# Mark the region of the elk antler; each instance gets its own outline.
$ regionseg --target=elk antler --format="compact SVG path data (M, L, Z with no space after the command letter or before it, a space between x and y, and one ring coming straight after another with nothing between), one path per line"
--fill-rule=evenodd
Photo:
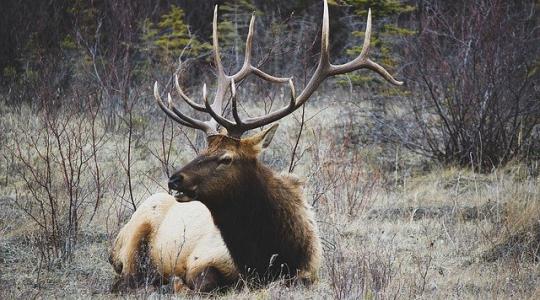
M217 14L218 6L216 5L214 10L213 27L213 41L214 61L216 66L218 83L216 93L212 104L209 103L207 99L206 85L203 85L203 90L204 106L197 104L186 95L182 90L178 82L178 77L175 75L175 86L182 99L190 106L196 110L208 113L213 117L208 121L201 121L188 116L181 112L172 102L170 95L168 97L168 107L164 104L160 96L157 81L154 86L154 95L158 104L163 111L177 122L185 126L203 130L209 135L217 133L217 125L218 123L227 129L231 135L240 136L243 132L238 132L235 128L236 124L226 119L222 116L223 103L227 90L230 84L234 89L234 83L240 81L250 74L253 74L267 81L277 83L287 82L291 78L285 78L275 77L264 72L252 65L251 60L252 56L251 54L255 17L253 13L250 23L246 44L245 56L243 65L239 71L232 75L225 74L221 59L219 50L217 26Z
M327 0L324 0L324 7L321 40L321 51L317 68L306 86L297 97L292 77L287 78L275 77L260 70L251 64L251 53L255 15L251 19L246 44L244 63L240 70L234 75L225 74L221 60L219 51L217 27L217 4L214 11L213 26L213 43L214 59L217 71L217 89L212 104L208 102L206 85L203 86L203 92L204 106L197 104L186 95L179 86L177 77L175 77L175 86L182 99L190 106L196 110L210 114L212 118L205 122L189 117L178 110L172 102L170 95L168 95L168 107L164 105L159 94L157 82L154 87L154 94L159 106L173 119L183 125L204 130L208 135L217 133L217 123L225 128L230 136L239 137L246 131L263 126L276 121L288 115L303 105L326 78L340 74L348 73L357 70L366 68L376 72L392 84L402 86L403 82L395 80L383 67L367 58L370 47L371 25L371 10L368 11L367 23L363 47L360 55L351 61L340 65L334 65L330 63L329 52L329 17ZM242 120L238 114L235 83L240 81L251 73L269 82L280 83L288 82L291 90L290 100L287 106L283 107L264 116L249 118ZM232 100L232 112L234 123L222 115L224 97L230 85Z

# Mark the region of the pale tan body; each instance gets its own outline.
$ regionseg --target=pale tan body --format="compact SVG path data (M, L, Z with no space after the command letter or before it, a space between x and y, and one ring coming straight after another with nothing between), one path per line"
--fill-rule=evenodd
M121 274L125 277L137 275L137 257L141 241L145 238L148 243L152 267L166 280L174 276L180 277L185 282L192 280L207 267L214 267L221 273L224 279L232 281L239 275L218 230L215 226L209 211L201 202L178 203L171 195L160 193L151 196L142 203L120 231L111 250L111 258L113 265L121 263Z

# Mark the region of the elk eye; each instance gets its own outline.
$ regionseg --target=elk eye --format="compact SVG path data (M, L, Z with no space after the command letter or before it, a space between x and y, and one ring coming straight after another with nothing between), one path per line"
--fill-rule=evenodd
M226 156L221 157L219 161L220 164L223 165L230 165L232 162L232 157L228 156L229 155L224 155Z

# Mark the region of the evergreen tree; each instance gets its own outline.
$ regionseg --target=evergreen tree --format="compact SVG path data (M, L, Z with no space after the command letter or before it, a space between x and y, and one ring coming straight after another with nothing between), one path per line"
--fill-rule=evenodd
M158 24L154 23L148 19L145 19L142 25L142 40L144 46L142 50L149 53L156 52L161 61L176 60L181 54L185 57L194 57L199 55L203 52L207 51L211 48L209 44L201 41L191 32L189 27L184 20L185 15L183 9L172 4L169 11L162 15Z
M414 34L414 31L397 24L397 17L403 14L411 14L414 10L414 6L408 5L399 0L345 0L344 2L352 7L355 14L363 20L367 20L368 10L371 9L373 28L371 38L371 45L370 58L387 67L392 67L399 64L399 59L396 54L395 47L398 42L398 38L401 37ZM376 79L372 76L363 76L358 74L348 75L354 84L364 84ZM351 56L358 56L362 49L362 44L358 42L355 46L347 50L347 54ZM363 39L365 32L365 25L363 28L353 32L354 36Z

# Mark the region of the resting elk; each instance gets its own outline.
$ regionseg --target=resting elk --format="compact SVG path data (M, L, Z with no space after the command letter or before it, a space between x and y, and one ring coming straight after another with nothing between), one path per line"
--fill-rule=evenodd
M218 42L217 21L217 5L214 10L213 27L213 44L214 60L217 73L217 85L213 102L209 103L207 88L203 86L203 104L197 103L184 93L175 77L175 87L180 97L193 109L211 115L209 121L203 121L187 115L174 105L172 97L169 93L165 104L161 97L157 81L154 86L154 95L159 106L167 115L181 125L204 131L207 137L207 147L201 154L170 177L168 184L170 190L175 191L174 197L179 206L194 203L202 203L208 209L210 217L180 226L154 233L153 239L162 238L160 234L178 234L182 229L197 226L202 222L215 224L239 273L246 278L255 278L263 283L281 279L312 283L317 279L321 256L321 243L314 215L303 194L301 181L291 174L277 174L258 160L258 156L270 143L277 128L277 123L249 137L242 137L247 131L271 124L292 113L303 105L326 78L365 68L376 72L392 84L401 85L400 81L395 80L384 68L367 58L370 46L371 24L371 13L368 14L364 43L360 55L351 61L340 65L331 64L329 56L329 27L328 6L325 0L322 26L321 51L317 67L304 89L297 95L292 77L277 77L266 73L253 65L251 52L254 28L254 15L250 22L243 65L237 73L230 75L225 73L221 60ZM264 116L248 118L240 118L236 96L236 85L249 75L254 75L273 83L288 83L290 90L290 97L287 105ZM226 278L219 267L205 268L207 278ZM232 120L223 115L225 100L230 94ZM205 243L204 239L192 243ZM208 286L219 284L214 282Z

